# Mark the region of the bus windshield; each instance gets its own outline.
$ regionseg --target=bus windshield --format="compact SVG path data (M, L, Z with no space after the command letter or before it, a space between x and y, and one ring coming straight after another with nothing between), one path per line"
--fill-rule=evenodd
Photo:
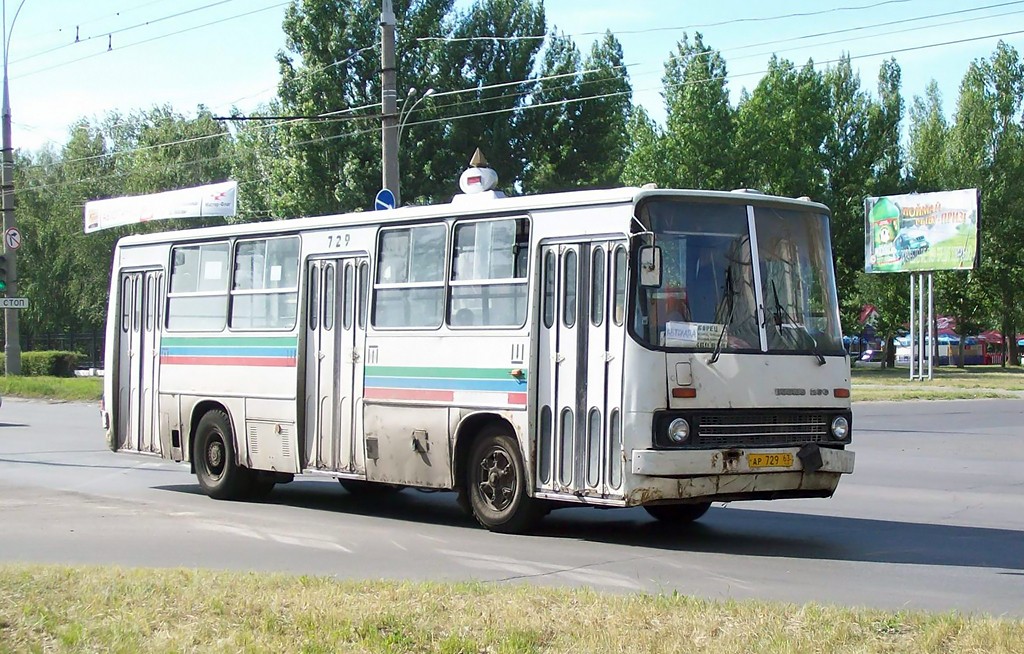
M659 288L636 286L633 332L648 347L693 351L762 352L762 335L768 352L844 355L839 324L827 216L808 211L755 205L756 257L752 251L746 205L660 198L640 205L639 219L651 231L662 254L662 280ZM760 297L755 289L755 273L760 284ZM758 318L759 305L764 317Z
M762 292L762 302L766 312L765 326L769 351L810 352L835 355L845 355L839 321L827 216L810 212L757 205L754 209Z
M750 242L745 205L669 200L654 200L641 205L641 221L655 234L655 241L662 252L662 284L656 288L637 287L634 331L640 340L650 346L709 351L760 350Z

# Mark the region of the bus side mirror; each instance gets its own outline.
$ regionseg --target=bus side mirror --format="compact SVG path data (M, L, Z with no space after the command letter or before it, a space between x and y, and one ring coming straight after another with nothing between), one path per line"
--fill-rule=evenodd
M640 286L648 288L656 288L662 286L662 252L660 247L648 245L644 245L639 250Z

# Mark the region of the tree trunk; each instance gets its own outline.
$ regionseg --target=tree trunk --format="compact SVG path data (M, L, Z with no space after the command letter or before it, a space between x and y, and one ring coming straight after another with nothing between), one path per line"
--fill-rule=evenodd
M885 356L882 363L882 368L888 368L893 369L895 366L895 336L888 336L885 341L885 349L884 347Z

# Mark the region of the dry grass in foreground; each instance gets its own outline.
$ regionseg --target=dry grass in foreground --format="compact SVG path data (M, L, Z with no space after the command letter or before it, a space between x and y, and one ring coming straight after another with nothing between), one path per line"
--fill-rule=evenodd
M0 566L0 652L51 651L155 652L180 651L529 653L533 652L827 652L1024 653L1024 621L947 614L936 615L759 602L712 602L680 596L606 595L591 591L477 584L420 584L381 582L340 582L323 578L181 570L128 570L90 567Z

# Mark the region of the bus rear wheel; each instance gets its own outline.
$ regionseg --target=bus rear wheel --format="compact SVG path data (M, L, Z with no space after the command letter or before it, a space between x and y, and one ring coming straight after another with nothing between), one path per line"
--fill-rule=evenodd
M680 525L692 523L700 518L709 510L712 502L702 502L700 503L690 503L647 505L643 507L651 516L663 523Z
M197 479L203 491L209 496L215 499L243 499L249 496L252 480L248 470L237 465L234 449L233 433L230 421L226 413L221 410L211 410L204 414L197 427L193 456Z
M529 530L545 513L542 503L527 494L527 478L517 442L505 427L493 426L486 429L473 443L467 464L465 492L473 515L480 524L492 531L504 533L521 533Z

